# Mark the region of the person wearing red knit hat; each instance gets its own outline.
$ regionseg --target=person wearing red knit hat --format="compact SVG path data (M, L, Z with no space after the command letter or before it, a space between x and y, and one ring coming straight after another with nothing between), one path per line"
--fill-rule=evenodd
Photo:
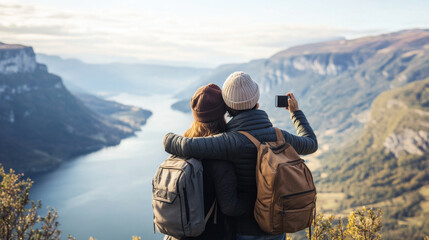
M204 206L205 216L209 211L211 206L216 198L218 204L217 213L212 214L206 225L205 230L199 237L188 237L184 239L214 240L231 240L235 239L235 231L234 222L231 216L239 216L243 214L249 206L247 206L246 201L238 197L237 186L237 180L233 163L225 161L202 161L204 171L203 172ZM185 137L205 137L214 135L225 132L226 126L225 118L226 106L222 96L221 90L216 84L209 84L198 89L193 96L190 102L192 112L194 119L191 127L184 134ZM175 239L167 235L164 239ZM216 223L214 223L214 216L216 216Z

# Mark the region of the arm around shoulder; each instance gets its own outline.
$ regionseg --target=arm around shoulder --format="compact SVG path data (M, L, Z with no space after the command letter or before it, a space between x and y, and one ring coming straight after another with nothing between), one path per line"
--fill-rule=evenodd
M235 153L240 152L240 145L235 142L232 134L226 133L216 135L207 137L201 137L191 138L183 137L179 135L173 133L169 133L164 136L163 142L165 151L171 154L177 155L183 157L193 157L201 159L220 159L231 160Z

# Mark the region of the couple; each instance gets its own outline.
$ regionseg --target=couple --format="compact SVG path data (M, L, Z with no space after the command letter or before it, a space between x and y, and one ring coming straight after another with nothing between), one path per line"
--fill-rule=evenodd
M204 192L205 212L207 213L213 200L216 199L220 208L220 212L211 215L213 219L217 215L217 223L210 219L206 225L206 229L201 236L191 239L204 239L271 240L285 240L285 234L277 235L270 235L261 230L253 215L254 204L257 196L256 181L256 172L257 150L253 143L245 136L237 131L247 131L261 142L276 141L276 133L265 111L258 109L259 91L257 83L253 81L248 74L241 72L234 72L224 82L222 90L213 83L198 89L191 100L191 105L194 121L190 129L186 131L183 137L169 132L164 138L164 147L167 152L182 157L193 157L201 160L204 167ZM296 129L298 136L282 130L285 140L300 154L309 154L317 151L317 139L303 112L298 109L298 104L293 94L289 93L289 110L291 119ZM226 112L233 118L226 124L224 116Z

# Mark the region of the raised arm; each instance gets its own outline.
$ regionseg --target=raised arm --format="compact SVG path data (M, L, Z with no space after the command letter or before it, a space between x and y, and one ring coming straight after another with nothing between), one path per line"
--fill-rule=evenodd
M317 138L312 129L303 112L299 110L297 101L292 93L287 93L291 97L288 101L289 105L288 109L291 115L291 119L296 129L297 136L289 133L286 131L282 131L286 141L294 147L298 154L304 155L314 153L318 148Z
M243 137L240 133L229 132L227 133L219 134L214 136L199 138L201 137L193 138L189 138L178 135L171 133L166 134L163 141L165 150L166 152L183 157L192 157L202 159L212 159L233 160L235 155L240 152L243 146Z

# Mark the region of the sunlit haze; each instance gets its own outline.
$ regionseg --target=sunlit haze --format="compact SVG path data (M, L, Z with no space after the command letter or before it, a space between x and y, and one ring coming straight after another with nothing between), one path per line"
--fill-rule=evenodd
M118 1L111 0L99 1L66 0L0 0L0 42L15 43L33 46L36 52L71 58L77 58L87 62L97 63L116 62L141 62L172 65L214 67L222 63L241 62L268 57L285 48L305 43L342 38L352 38L414 28L427 28L429 24L429 1L416 0L406 1L373 1L369 0L353 1L330 0L326 1L223 1L173 1L169 0L159 1L126 0Z

